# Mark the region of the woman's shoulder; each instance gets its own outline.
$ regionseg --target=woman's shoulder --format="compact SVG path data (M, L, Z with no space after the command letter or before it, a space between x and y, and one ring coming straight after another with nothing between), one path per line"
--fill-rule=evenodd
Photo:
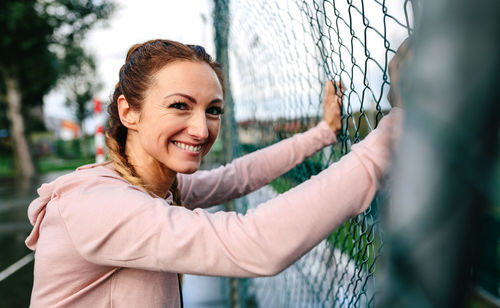
M67 192L98 186L115 186L130 185L127 181L120 176L121 175L114 170L112 162L107 162L90 164L79 167L75 170L58 178L51 183L42 185L41 190L46 185L51 186L54 192L63 193L69 193Z
M150 200L149 195L126 181L115 171L110 163L102 163L83 166L68 174L61 176L53 181L42 185L38 190L39 197L32 201L28 208L28 217L34 229L26 241L27 245L32 249L36 248L42 221L49 219L62 219L66 227L84 222L91 226L96 215L115 218L135 210L134 206L143 204Z
M102 163L96 163L84 165L79 167L69 175L80 177L81 176L86 176L109 177L124 180L114 169L112 161L107 161Z
M90 206L89 204L97 202L101 203L115 204L119 199L121 206L130 201L136 202L143 200L150 199L150 197L142 188L132 185L127 181L116 171L115 171L111 162L104 163L85 165L68 174L62 176L53 182L49 189L53 199L59 199L60 203L59 207L62 210L69 206L74 209L79 205L86 207Z

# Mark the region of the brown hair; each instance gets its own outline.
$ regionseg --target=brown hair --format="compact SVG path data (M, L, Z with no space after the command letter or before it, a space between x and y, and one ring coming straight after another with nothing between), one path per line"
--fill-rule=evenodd
M194 45L187 45L174 41L157 39L134 45L128 51L125 63L119 70L119 81L116 86L108 108L109 120L106 136L106 144L108 148L110 157L118 173L131 184L139 186L151 193L151 191L135 171L133 165L129 163L125 150L126 146L127 129L120 120L117 101L120 95L124 95L131 108L135 110L141 110L142 104L147 92L154 83L156 73L166 65L176 61L191 61L204 62L210 65L216 74L224 92L224 78L219 64L207 53L203 47ZM180 192L176 177L170 189L175 205L182 205Z

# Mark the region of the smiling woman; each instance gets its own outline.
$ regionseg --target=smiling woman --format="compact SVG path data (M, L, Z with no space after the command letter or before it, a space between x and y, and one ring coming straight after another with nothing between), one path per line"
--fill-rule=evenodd
M336 142L336 133L340 130L341 84L326 83L323 102L324 118L316 127L266 148L237 159L225 166L209 171L198 171L202 157L208 153L218 134L223 107L224 82L219 66L201 47L165 40L155 40L132 46L122 67L109 110L109 125L107 140L111 161L80 167L74 172L42 186L38 191L40 196L30 204L28 215L34 227L25 244L35 251L34 281L31 304L35 307L178 307L183 305L179 287L178 273L243 277L272 275L280 272L321 241L345 220L367 208L390 161L390 149L393 127L401 115L401 110L391 112L366 139L352 147L352 152L310 180L242 215L232 212L209 213L203 209L247 194L267 184L322 148Z
M145 97L140 110L132 108L123 94L119 96L117 101L119 115L122 123L127 129L127 147L125 153L130 163L134 168L138 176L146 182L148 186L158 188L153 191L160 196L166 196L168 189L171 185L176 173L192 173L198 170L202 158L210 149L218 134L223 103L222 99L223 95L221 85L213 69L206 62L182 61L177 61L166 66L156 73L155 81Z
M119 173L128 181L160 196L165 196L169 188L179 205L180 199L175 178L177 172L192 173L198 169L202 158L210 149L218 134L223 103L223 76L218 64L200 46L186 45L171 41L155 40L133 46L128 52L126 62L120 70L120 80L115 89L112 102L109 107L110 125L107 141L111 156Z

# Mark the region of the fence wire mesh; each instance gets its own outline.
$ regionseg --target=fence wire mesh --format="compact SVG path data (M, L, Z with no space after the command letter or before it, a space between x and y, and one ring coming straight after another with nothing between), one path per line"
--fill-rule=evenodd
M231 91L235 106L235 116L239 127L233 127L233 132L239 130L239 146L244 153L258 149L316 125L321 119L321 101L324 84L329 80L341 81L344 86L343 127L337 144L321 151L263 189L238 202L237 210L242 212L308 179L322 170L348 152L352 144L362 140L367 133L375 128L389 107L386 97L389 89L388 64L398 46L413 30L413 17L411 1L348 0L338 1L303 0L287 1L223 1L216 1L216 6L227 8L229 27L228 43ZM377 260L383 246L383 237L378 215L378 197L369 209L362 214L348 221L318 246L288 269L275 277L240 280L239 285L240 306L281 307L374 307L377 291L376 284ZM215 29L220 19L214 19Z

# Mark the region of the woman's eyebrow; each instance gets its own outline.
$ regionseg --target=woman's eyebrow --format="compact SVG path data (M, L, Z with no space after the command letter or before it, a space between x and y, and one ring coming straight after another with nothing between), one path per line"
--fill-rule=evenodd
M196 99L189 95L181 93L175 93L168 95L163 98L165 99L174 96L179 96L183 97L196 104L197 103ZM219 103L223 103L223 100L219 98L215 98L217 99L211 100L209 104Z
M197 103L196 99L186 94L180 93L174 93L169 95L168 95L164 97L164 99L174 96L181 96L196 104Z
M222 99L221 99L218 98L213 100L208 104L221 103L223 104L224 103Z

